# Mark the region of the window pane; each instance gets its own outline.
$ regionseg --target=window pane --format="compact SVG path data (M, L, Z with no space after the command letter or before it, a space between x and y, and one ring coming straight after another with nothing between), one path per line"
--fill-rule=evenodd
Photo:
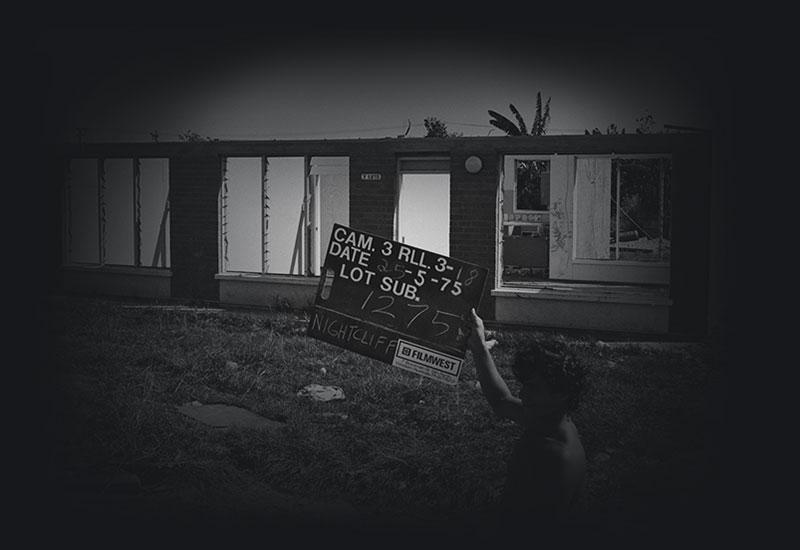
M502 234L502 283L519 286L525 283L549 279L549 240L550 160L545 159L507 158L504 162L506 172L503 179Z
M262 160L259 156L252 158L228 158L226 168L227 187L226 206L227 271L244 272L262 273Z
M517 160L515 164L516 172L516 210L533 210L544 211L548 210L549 204L550 172L550 163L546 160Z
M669 174L668 167L669 159L637 159L615 159L612 163L612 177L614 181L611 204L612 220L610 235L610 254L613 259L632 261L656 261L669 259L669 228L670 220L667 178Z
M399 240L409 245L447 256L449 255L450 207L450 174L431 173L433 174L402 174L398 211L399 225Z
M169 186L169 160L152 158L139 160L140 177L141 231L141 265L151 267L162 267L166 268L170 266L169 228L168 194Z
M302 212L305 193L305 161L303 157L294 157L288 158L270 157L267 175L267 193L269 198L267 242L268 258L268 273L283 274L302 274L298 259L304 253L302 247Z
M133 159L107 159L105 163L105 225L106 236L105 263L116 265L126 265L130 266L134 264L134 212L133 189Z
M69 193L67 198L69 222L68 231L68 251L67 256L69 262L95 264L99 264L98 189L97 159L71 159L68 187Z

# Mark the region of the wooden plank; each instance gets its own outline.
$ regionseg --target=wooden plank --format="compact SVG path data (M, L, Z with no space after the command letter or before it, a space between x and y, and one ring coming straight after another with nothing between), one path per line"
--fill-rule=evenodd
M562 155L551 157L551 165L549 219L549 279L572 279L573 223L573 191L574 157Z
M583 259L609 259L611 180L611 159L607 157L596 157L594 158L578 158L576 162L575 206L575 257Z

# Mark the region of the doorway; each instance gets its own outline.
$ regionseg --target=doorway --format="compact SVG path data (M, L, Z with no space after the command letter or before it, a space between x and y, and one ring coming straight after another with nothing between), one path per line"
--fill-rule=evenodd
M398 191L395 234L397 240L406 244L434 252L449 257L450 225L450 158L422 158L403 158L398 161Z

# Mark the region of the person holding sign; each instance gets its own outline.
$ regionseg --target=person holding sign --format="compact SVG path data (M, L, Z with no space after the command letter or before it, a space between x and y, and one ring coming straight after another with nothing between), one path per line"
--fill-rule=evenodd
M584 489L586 466L585 454L576 428L569 415L577 407L583 387L584 368L561 342L536 342L518 351L511 369L522 386L519 398L512 394L497 369L490 351L492 340L487 344L483 321L472 308L471 313L471 328L468 345L473 357L482 392L495 413L501 417L513 420L524 428L523 434L517 442L509 464L501 511L501 522L511 528L548 527L562 525L574 518L579 498Z

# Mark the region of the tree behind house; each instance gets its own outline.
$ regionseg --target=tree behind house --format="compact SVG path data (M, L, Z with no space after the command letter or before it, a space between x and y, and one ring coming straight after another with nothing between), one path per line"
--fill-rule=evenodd
M461 137L463 133L449 132L445 123L436 117L428 117L424 119L424 125L426 130L426 134L424 137L444 138L453 137Z
M517 122L515 122L495 111L489 109L490 120L490 124L504 131L507 135L514 136L521 136L525 135L540 136L545 135L550 119L550 98L548 98L543 108L541 92L537 92L536 109L534 119L529 130L521 114L513 104L509 104L509 107Z

